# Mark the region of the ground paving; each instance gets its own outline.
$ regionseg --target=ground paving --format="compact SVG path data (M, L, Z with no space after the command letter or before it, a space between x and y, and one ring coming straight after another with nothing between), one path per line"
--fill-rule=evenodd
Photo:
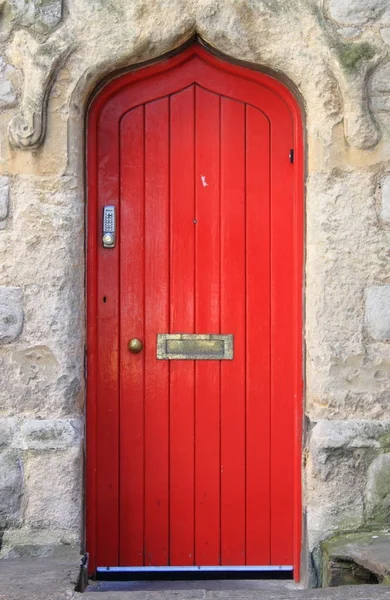
M103 582L97 584L92 582L83 594L75 591L79 573L79 557L70 554L65 556L41 558L25 558L0 560L0 600L196 600L200 599L211 600L355 600L390 600L390 586L367 585L333 588L304 590L290 581L255 580L243 581L166 581L109 583Z

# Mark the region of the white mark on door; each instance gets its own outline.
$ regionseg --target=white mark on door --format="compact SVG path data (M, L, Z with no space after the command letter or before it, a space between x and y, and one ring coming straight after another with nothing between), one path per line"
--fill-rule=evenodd
M208 186L208 183L206 181L206 177L205 175L201 175L201 180L204 187Z

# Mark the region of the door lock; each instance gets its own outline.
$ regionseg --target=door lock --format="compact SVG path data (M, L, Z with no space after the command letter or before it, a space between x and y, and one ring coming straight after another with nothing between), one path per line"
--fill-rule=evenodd
M111 205L106 205L103 210L103 233L102 240L104 248L114 248L116 239L116 217L115 206Z

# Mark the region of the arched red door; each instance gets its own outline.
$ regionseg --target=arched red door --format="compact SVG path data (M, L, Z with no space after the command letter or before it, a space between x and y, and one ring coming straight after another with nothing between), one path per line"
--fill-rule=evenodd
M269 76L224 62L196 44L175 57L119 77L107 85L91 105L88 121L88 390L87 419L87 543L92 571L100 567L237 567L298 567L300 546L300 486L302 223L302 126L298 106L287 89Z

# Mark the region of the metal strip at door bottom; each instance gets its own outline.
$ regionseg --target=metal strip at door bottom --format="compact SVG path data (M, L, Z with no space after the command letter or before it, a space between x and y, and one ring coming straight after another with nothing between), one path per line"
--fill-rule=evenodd
M147 566L143 567L127 566L101 566L96 569L97 574L102 573L120 574L121 573L145 573L190 572L239 572L243 571L260 572L289 572L293 571L293 566L289 565L274 565L270 566L258 565L248 566L243 566Z

